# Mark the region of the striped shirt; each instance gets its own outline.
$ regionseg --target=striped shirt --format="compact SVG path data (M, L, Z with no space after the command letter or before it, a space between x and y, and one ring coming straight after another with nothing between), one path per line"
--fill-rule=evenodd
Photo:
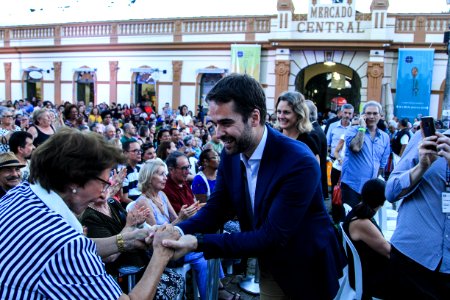
M136 200L142 193L137 189L139 173L141 166L139 163L135 168L133 168L129 165L126 166L127 171L127 175L124 180L122 185L124 194L127 193L129 199Z
M118 299L122 293L120 288L111 276L106 273L101 259L98 255L95 243L81 234L78 228L74 228L66 218L48 206L32 189L28 183L24 183L11 190L0 202L0 299ZM68 211L67 207L61 198L52 192L47 194L52 200L61 201L58 205Z

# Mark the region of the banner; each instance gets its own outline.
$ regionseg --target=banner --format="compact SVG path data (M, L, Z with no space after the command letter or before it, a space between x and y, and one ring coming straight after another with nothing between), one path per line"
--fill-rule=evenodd
M260 73L261 45L231 45L231 73L247 74L259 81Z
M434 62L434 49L399 49L398 66L395 103L394 108L394 113L399 119L407 117L412 124L417 115L425 116L429 115L430 99L431 92L432 74Z

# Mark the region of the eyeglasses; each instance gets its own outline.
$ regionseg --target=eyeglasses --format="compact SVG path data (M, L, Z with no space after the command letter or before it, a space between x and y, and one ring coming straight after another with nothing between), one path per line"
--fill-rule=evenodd
M13 118L13 115L4 115L1 117L6 118Z
M94 178L102 182L103 186L102 193L106 192L106 191L111 185L111 183L110 182L96 176Z
M134 149L136 150L126 151L128 152L132 152L136 154L139 153L143 152L142 151L141 149Z
M178 167L178 166L175 168L180 169L183 171L186 171L190 169L191 167L191 165L187 165L189 166Z

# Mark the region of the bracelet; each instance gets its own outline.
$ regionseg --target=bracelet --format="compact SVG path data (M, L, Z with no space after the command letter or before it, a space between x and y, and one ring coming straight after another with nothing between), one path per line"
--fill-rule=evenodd
M362 127L360 127L359 126L358 131L361 132L365 133L366 132L366 128Z
M116 242L119 252L125 252L125 242L123 238L122 234L118 234L117 236L116 234Z

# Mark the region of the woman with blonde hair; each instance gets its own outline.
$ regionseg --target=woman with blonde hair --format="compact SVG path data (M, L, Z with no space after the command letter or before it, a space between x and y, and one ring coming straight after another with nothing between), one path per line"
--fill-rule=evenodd
M319 162L319 147L310 134L312 130L312 124L309 118L309 110L304 97L301 93L288 91L282 93L278 98L276 106L277 120L277 126L284 135L302 142L306 144L311 150Z

